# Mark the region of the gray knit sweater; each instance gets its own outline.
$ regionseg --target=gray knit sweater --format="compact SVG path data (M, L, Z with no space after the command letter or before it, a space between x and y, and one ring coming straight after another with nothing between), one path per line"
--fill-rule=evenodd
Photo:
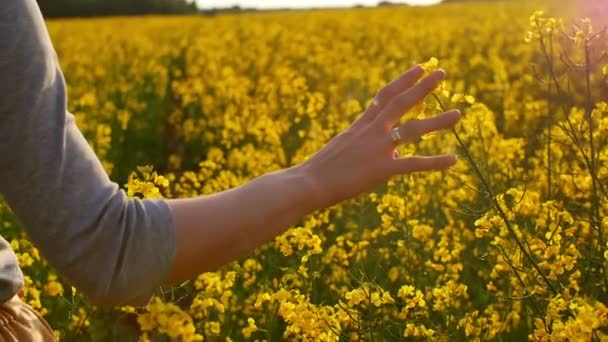
M169 271L175 255L175 234L173 217L167 204L161 200L129 200L116 184L110 181L99 161L75 125L73 116L67 112L65 82L44 22L35 0L0 0L0 193L25 227L29 237L48 261L62 276L96 303L102 305L119 305L123 304L144 305ZM23 286L23 277L13 252L6 241L0 237L0 301L10 298Z

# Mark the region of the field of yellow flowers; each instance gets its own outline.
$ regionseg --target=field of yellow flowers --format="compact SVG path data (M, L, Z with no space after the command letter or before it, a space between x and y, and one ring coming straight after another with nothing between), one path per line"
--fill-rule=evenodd
M430 69L441 67L449 74L443 86L405 119L436 114L444 108L461 108L464 117L454 130L431 135L402 149L402 154L433 154L455 150L461 159L450 171L402 176L366 195L312 214L250 256L173 288L163 288L145 308L122 307L111 310L95 307L54 272L32 246L8 208L0 203L1 233L13 246L26 276L25 300L46 317L62 341L396 341L401 340L608 341L608 37L600 11L591 11L592 19L577 19L585 0L566 2L462 2L426 8L395 7L363 9L255 13L208 16L56 20L47 23L69 86L69 108L109 174L133 197L184 197L208 194L234 187L265 173L302 162L358 117L384 84L418 62Z

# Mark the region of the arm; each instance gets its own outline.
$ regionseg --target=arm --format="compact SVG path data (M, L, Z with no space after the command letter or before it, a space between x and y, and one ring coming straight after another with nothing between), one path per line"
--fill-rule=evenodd
M400 117L432 91L446 75L441 71L434 73L416 85L423 72L420 67L415 67L387 86L377 96L377 102L367 109L363 116L348 129L333 139L322 149L304 163L290 168L262 176L243 186L213 195L189 199L167 200L175 218L177 247L175 262L164 282L172 283L191 278L203 272L214 270L221 265L245 255L283 231L304 215L318 209L327 207L372 189L395 175L419 171L444 169L455 163L455 156L394 158L395 143L390 139L391 128L399 122ZM404 143L413 140L423 134L452 126L460 119L459 111L450 111L433 118L409 122L398 128Z
M41 15L34 0L1 0L0 8L0 192L24 226L30 238L49 262L64 277L95 302L104 305L131 304L144 305L167 273L173 261L175 244L174 227L170 210L164 201L128 200L124 192L109 180L99 161L75 125L73 116L67 112L65 84Z
M299 167L294 167L261 176L242 186L208 196L188 199L172 199L167 202L171 208L175 219L178 246L175 264L166 282L173 283L192 278L201 273L214 270L227 263L247 254L283 231L305 215L320 207L315 203L309 180Z
M96 157L74 124L73 118L66 110L65 84L43 22L34 0L4 0L0 6L0 48L0 93L4 96L0 105L0 191L25 226L30 237L49 261L59 272L97 303L109 305L126 304L144 304L159 283L174 283L208 271L248 253L284 230L304 215L319 208L326 207L369 190L397 174L445 168L456 162L453 156L394 158L394 143L389 139L391 127L397 124L401 115L432 91L444 76L443 72L437 72L414 86L423 73L418 66L382 89L374 103L354 125L330 141L324 148L303 164L263 176L243 186L210 196L162 201L129 200L108 178ZM431 119L410 122L398 128L405 142L422 134L453 125L459 118L459 112L448 112Z

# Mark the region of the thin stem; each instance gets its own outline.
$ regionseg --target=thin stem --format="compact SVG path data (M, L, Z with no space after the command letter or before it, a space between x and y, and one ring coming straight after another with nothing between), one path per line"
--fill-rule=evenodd
M524 289L524 294L521 298L528 298L532 304L532 309L536 313L538 317L542 317L541 312L534 298L535 293L529 291L523 279L520 274L520 270L513 264L510 257L503 248L499 246L498 247L506 262L514 272L523 289Z
M547 166L547 199L550 200L552 192L551 189L552 184L551 149L552 128L553 124L551 95L552 83L548 81L547 98L547 119L548 123L547 128ZM550 45L551 63L549 64L550 74L553 74L553 38L551 34L550 41Z
M569 111L565 103L561 103L562 110L565 115L565 119L571 131L571 134L567 134L574 140L574 144L578 149L581 154L588 169L591 169L591 161L589 157L584 150L581 142L577 135L571 120L568 114ZM566 98L565 94L560 85L554 70L550 75L556 91L557 96L560 98ZM594 182L595 182L601 186L599 188L604 195L604 196L608 198L608 192L597 177L595 173L591 172L591 176ZM541 50L548 64L551 62L551 58L549 56L543 39L541 34L540 42Z
M589 40L585 40L585 67L586 95L585 116L588 122L589 127L590 151L590 168L589 170L592 175L596 175L597 171L596 149L595 147L593 134L594 132L594 125L592 115L593 106L592 101L590 78L591 71L589 47ZM590 218L594 229L598 231L598 242L600 251L605 246L603 233L603 230L599 224L600 216L599 208L600 206L597 191L597 182L595 181L596 177L592 177L592 209L590 214ZM602 265L604 285L604 291L608 291L608 274L606 265L604 262Z
M481 171L472 157L468 148L459 135L455 128L451 128L452 132L460 145L478 177L482 182L487 191L491 196L493 205L505 223L507 229L512 236L518 247L526 257L538 273L554 295L558 294L557 290L540 268L538 264L531 254L525 247L518 237L506 214L500 205L494 192L489 184L486 180ZM434 93L433 95L444 112L446 110L441 101Z
M598 231L598 241L600 248L604 245L604 239L602 230L598 223L599 217L599 200L597 195L598 185L604 196L608 197L608 193L600 181L597 176L596 155L593 136L592 104L590 80L591 67L589 49L589 42L601 34L599 33L590 38L585 39L585 72L586 90L585 117L588 121L590 138L590 156L585 153L582 142L579 138L568 114L568 109L564 103L561 104L570 130L570 134L566 134L571 137L582 156L592 179L593 194L592 201L592 207L590 217L593 228ZM553 62L552 57L548 52L542 35L541 33L540 40L541 50L549 67L551 79L555 87L558 97L565 98L563 90L562 90L553 67ZM603 278L605 291L608 290L608 270L603 262L602 267Z

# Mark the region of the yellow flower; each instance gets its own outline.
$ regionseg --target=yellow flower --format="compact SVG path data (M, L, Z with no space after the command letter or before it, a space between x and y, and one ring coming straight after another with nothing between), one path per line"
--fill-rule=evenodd
M63 291L63 287L62 284L57 281L57 276L53 274L49 274L47 278L47 282L44 287L45 293L49 296L53 297L55 296L62 295Z
M245 338L250 338L252 334L258 330L258 329L253 318L249 317L247 320L248 326L242 329L242 333Z
M345 297L348 301L349 308L350 307L354 307L358 305L367 301L368 296L365 291L365 290L361 288L358 288L353 290L346 293Z
M206 334L215 336L220 335L221 329L220 323L215 321L211 321L209 322L205 322L204 331L205 329Z
M429 73L436 70L438 68L439 62L437 58L436 57L432 57L426 62L421 64L421 65L426 72Z

